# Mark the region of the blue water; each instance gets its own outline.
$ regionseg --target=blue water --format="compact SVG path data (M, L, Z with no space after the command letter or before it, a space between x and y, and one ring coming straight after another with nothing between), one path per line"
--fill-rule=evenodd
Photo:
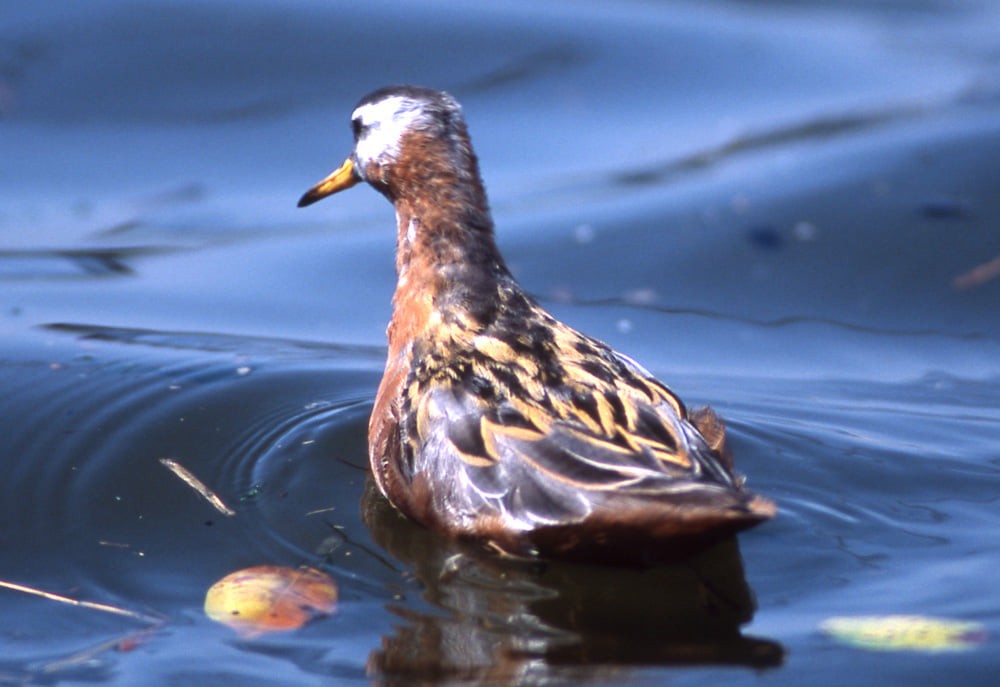
M0 580L165 617L165 624L126 652L112 642L142 629L141 623L0 588L0 683L194 685L631 684L995 684L1000 611L995 572L1000 562L1000 80L1000 9L989 2L533 2L486 9L452 1L351 6L319 2L47 2L7 7L0 15L0 341ZM463 103L490 195L502 251L521 282L559 317L640 360L692 404L711 403L728 422L738 465L753 489L778 501L779 518L695 559L649 571L500 563L468 555L395 516L366 484L366 423L381 370L393 277L393 210L365 187L298 211L296 199L349 153L348 111L370 89L399 81L449 89ZM245 641L202 615L204 591L226 573L253 564L320 566L341 584L339 612L293 633ZM839 645L818 630L830 616L900 613L980 621L986 642L962 653L868 652ZM158 462L165 456L187 466L238 511L231 519L216 512Z

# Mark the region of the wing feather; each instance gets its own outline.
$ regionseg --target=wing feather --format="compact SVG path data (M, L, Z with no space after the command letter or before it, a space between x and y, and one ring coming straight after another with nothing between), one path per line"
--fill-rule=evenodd
M682 499L695 492L732 490L732 477L691 423L674 414L675 404L649 397L651 393L614 393L605 389L589 391L591 403L579 403L583 396L578 389L548 410L519 398L491 404L459 385L430 389L420 400L416 415L417 442L435 442L417 452L421 460L434 462L416 468L438 476L429 482L448 488L440 497L449 501L452 511L470 518L481 517L485 508L523 530L539 524L563 523L583 519L597 503L616 497ZM554 416L556 407L568 416Z

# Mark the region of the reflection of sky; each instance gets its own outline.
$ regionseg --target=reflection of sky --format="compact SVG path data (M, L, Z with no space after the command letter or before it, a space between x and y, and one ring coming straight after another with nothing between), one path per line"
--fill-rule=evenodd
M989 246L971 244L963 254L940 228L963 217L961 193L977 193L976 180L960 183L949 170L928 168L921 184L893 180L898 170L910 170L907 137L941 127L937 137L955 136L948 114L977 86L992 54L984 47L1000 12L969 4L937 12L880 5L796 7L739 3L595 6L527 3L500 11L441 3L343 8L320 2L231 4L163 3L156 5L107 1L87 4L33 3L10 9L0 30L0 76L5 114L0 131L0 235L3 249L185 249L237 242L219 253L202 251L133 268L143 252L120 265L140 280L128 289L73 290L54 301L21 283L25 300L45 300L49 320L81 320L96 302L110 325L141 316L145 325L257 330L259 318L276 317L289 334L325 310L339 337L379 344L392 276L384 231L391 214L375 194L358 190L306 212L293 207L301 191L338 164L350 147L347 113L360 95L385 82L410 80L453 89L465 106L504 244L529 285L544 296L574 284L575 297L588 300L651 292L650 306L721 314L773 328L773 335L812 341L830 319L893 333L925 330L926 301L915 307L905 277L883 267L900 259L954 253L954 262L941 267L943 284L992 256ZM921 222L907 242L869 236L886 194L905 226L923 202L959 207L956 218ZM349 232L334 256L303 244L274 256L256 240L314 230ZM976 293L959 301L939 288L928 296L942 319L980 332ZM47 255L8 260L0 275L59 275L104 259L75 256L64 268ZM829 275L826 299L817 302L813 280L834 265L851 264L864 278ZM631 242L609 241L607 228L625 223L634 242L670 248L636 253ZM574 279L579 263L602 259L629 267ZM696 231L664 232L688 206L700 207ZM770 335L733 346L767 359ZM338 290L370 286L345 302L326 298L331 275ZM671 295L653 287L671 273L688 291ZM555 264L547 256L570 245L576 258ZM306 273L309 293L282 287ZM817 365L805 343L798 369ZM639 333L630 338L639 351L654 344ZM728 241L734 225L743 227L746 242ZM573 239L580 226L592 236L585 244ZM641 311L626 318L642 328ZM738 286L720 287L719 273Z
M439 3L428 6L367 5L346 9L319 2L255 3L235 13L229 3L102 3L74 4L26 3L7 9L0 52L6 121L4 186L35 197L51 185L113 193L113 189L149 190L167 179L195 178L234 195L241 184L255 182L267 189L291 183L288 167L310 159L325 164L338 145L339 114L369 89L388 82L413 81L455 90L470 112L478 145L494 177L506 180L528 160L528 173L609 168L694 150L742 133L797 121L812 115L834 116L858 107L879 108L940 96L969 84L978 65L962 46L963 67L954 69L955 42L941 25L983 33L983 19L958 13L934 19L935 43L927 40L930 30L917 15L900 35L892 14L819 8L813 12L722 3L712 6L636 5L614 10L568 4L527 4L500 12Z

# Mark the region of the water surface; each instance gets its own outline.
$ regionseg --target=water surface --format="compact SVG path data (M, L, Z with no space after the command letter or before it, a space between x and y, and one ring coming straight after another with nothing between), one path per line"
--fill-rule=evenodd
M0 682L60 684L719 684L993 684L997 670L1000 462L1000 231L1000 83L996 82L1000 12L989 2L769 3L526 3L485 10L452 2L341 7L315 1L218 3L96 1L83 6L51 0L9 10L0 21L0 451L5 469L0 510L0 580L165 618L153 633L136 638L144 623L1 589ZM692 404L711 403L729 423L739 468L782 508L778 519L687 561L643 571L555 564L515 565L461 551L395 516L367 484L365 425L381 370L393 275L393 215L383 199L363 187L304 211L294 201L349 152L348 112L360 95L394 81L448 88L463 102L490 194L501 247L521 282L558 316L642 361ZM340 582L339 612L296 632L247 641L205 618L200 607L209 584L237 568L263 564L319 566ZM915 613L981 622L986 642L962 654L871 653L838 645L817 629L830 616ZM237 511L229 518L214 510L159 463L166 456L186 465Z

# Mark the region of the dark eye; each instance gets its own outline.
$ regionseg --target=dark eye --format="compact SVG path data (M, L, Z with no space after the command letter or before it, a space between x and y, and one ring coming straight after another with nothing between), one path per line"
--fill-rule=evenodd
M353 134L355 139L359 138L364 128L360 118L354 118L351 123L352 127Z

